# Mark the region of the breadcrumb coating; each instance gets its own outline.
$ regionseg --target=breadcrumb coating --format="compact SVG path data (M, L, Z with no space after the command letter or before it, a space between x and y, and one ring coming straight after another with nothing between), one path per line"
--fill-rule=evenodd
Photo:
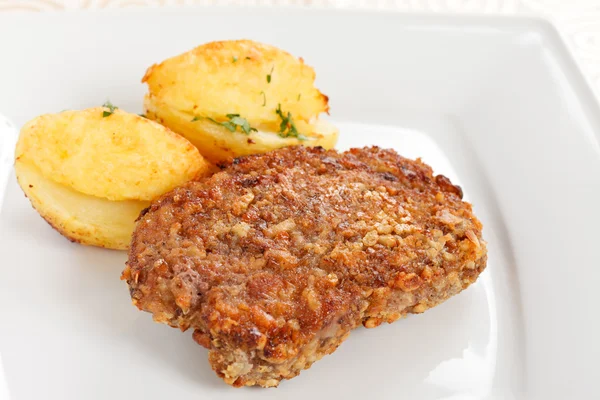
M375 147L351 150L344 153L318 148L291 147L264 154L236 159L212 177L189 183L161 197L140 216L123 276L129 286L133 302L138 308L152 313L155 320L183 330L193 329L196 342L209 349L209 360L214 370L225 382L234 386L277 386L282 379L292 378L325 355L333 352L353 329L361 325L371 329L385 322L390 323L410 313L421 313L458 293L475 281L486 265L486 245L481 235L482 225L473 214L471 205L462 200L462 191L442 175L434 176L430 167L421 162L403 158L393 151Z

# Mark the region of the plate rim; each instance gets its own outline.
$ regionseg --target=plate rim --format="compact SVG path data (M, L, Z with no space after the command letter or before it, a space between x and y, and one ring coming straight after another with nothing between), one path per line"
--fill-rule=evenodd
M413 13L395 12L393 17L408 21L417 22L424 25L438 21L446 21L456 25L467 20L471 27L495 25L516 27L528 31L534 30L542 35L544 41L543 46L561 61L561 66L569 75L569 84L579 101L586 106L584 112L588 118L600 121L600 102L592 84L573 54L564 36L552 22L545 18L534 16L520 16L460 15L449 13L442 13L435 15L418 12ZM150 9L136 9L114 10L99 10L103 16L120 15L128 16L142 14L151 15L162 14L166 10ZM321 15L325 13L354 16L367 13L381 15L388 14L382 11L342 10L312 10L301 9L307 15ZM208 9L222 13L240 13L244 8L228 7L199 7L194 12L202 12ZM88 14L88 11L76 11L65 13L59 12L51 13L51 17L60 15L59 19L66 18L75 18L81 14ZM4 165L0 165L0 177L4 174L10 178L13 170L11 161L6 170ZM271 10L260 7L250 7L254 13L260 14L265 11L280 14L281 10ZM33 14L27 14L23 19L31 19L33 23L41 18L46 19L49 15ZM178 7L168 10L174 17L182 11L184 7ZM0 149L6 149L6 139L5 135L0 135ZM0 187L0 198L4 198L7 194L6 187ZM600 141L600 132L596 131L594 137L596 141ZM0 14L0 26L4 19L9 17ZM0 204L0 212L6 212L5 208ZM186 9L186 13L191 10Z

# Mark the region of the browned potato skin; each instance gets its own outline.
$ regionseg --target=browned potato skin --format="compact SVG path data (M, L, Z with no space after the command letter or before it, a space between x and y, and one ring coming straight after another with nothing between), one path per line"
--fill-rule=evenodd
M328 99L314 86L315 72L301 60L275 47L247 40L208 43L149 68L142 80L150 89L144 100L146 115L188 138L208 160L215 163L233 157L266 152L278 148L294 145L333 147L337 141L338 131L333 125L318 119L319 114L329 110ZM215 122L227 122L226 114L238 114L249 122L258 132L243 133L240 128L234 133ZM290 113L299 133L307 139L301 140L295 137L281 137L280 132L281 117L275 112L279 106L285 114Z
M106 108L98 107L80 111L66 111L61 113L42 115L25 124L21 131L15 152L15 169L18 182L33 206L48 223L70 240L84 244L115 249L128 249L136 219L142 210L147 207L152 199L198 176L208 173L211 166L190 142L161 125L137 115L117 110L105 118Z

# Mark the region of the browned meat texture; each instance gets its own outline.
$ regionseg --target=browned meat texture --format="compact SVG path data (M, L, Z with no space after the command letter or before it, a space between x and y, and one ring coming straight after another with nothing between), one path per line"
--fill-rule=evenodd
M471 205L461 200L462 191L442 175L433 176L431 169L421 162L405 159L394 152L373 147L339 153L316 148L293 147L239 159L212 177L177 188L156 201L139 219L123 278L129 285L133 303L143 310L153 313L155 320L182 329L194 328L194 340L209 349L209 360L216 373L228 383L237 386L247 385L276 386L281 380L294 377L321 357L334 351L353 329L361 324L368 328L395 321L408 313L420 313L442 302L472 284L486 266L486 248L481 236L482 225L472 213Z

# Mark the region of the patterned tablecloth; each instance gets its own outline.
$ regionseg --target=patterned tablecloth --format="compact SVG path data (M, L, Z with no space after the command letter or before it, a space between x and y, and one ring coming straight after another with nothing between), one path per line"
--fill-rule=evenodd
M525 14L542 16L552 20L567 39L568 43L582 68L595 88L597 94L600 94L600 0L0 0L0 12L25 12L52 11L67 9L89 9L135 7L185 6L194 5L264 5L268 6L287 5L307 7L353 8L432 12L479 13L502 14Z

